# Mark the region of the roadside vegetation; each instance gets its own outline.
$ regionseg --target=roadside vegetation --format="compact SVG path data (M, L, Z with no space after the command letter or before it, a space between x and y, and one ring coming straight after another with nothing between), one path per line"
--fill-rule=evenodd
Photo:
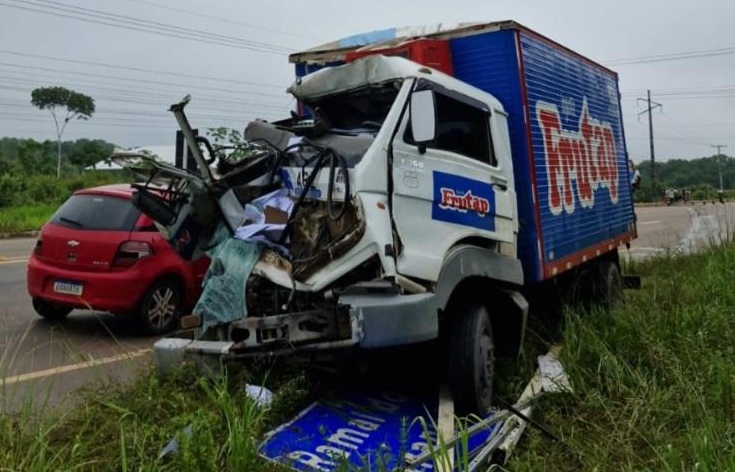
M64 201L76 190L88 187L126 181L126 176L119 173L97 171L90 171L83 174L58 179L54 176L48 175L36 175L22 178L13 174L0 175L0 233L9 233L38 230Z
M642 290L627 292L628 304L611 318L603 315L571 317L564 330L565 344L562 360L575 388L573 395L555 397L538 410L537 419L553 428L560 439L553 442L531 429L511 465L511 470L553 470L716 471L735 470L735 317L735 291L731 288L735 275L735 246L732 241L721 247L712 247L702 253L679 257L667 253L631 268L644 276Z
M569 314L563 328L564 342L562 357L575 393L550 396L540 402L533 416L558 438L553 440L530 425L506 468L511 471L536 470L722 471L735 469L735 304L735 244L731 243L693 255L664 254L626 269L644 276L642 290L627 292L628 303L613 315L594 313L581 315ZM132 384L107 386L78 393L72 406L50 409L29 398L21 412L4 412L0 419L0 470L19 471L82 470L206 471L283 470L257 457L257 446L265 432L288 420L319 394L300 371L289 366L285 360L276 360L212 381L186 371L160 381L152 370L143 371ZM518 394L533 370L534 358L549 346L535 329L520 368L513 368L498 392L508 401ZM244 383L264 385L275 392L275 404L268 410L259 409L243 392ZM158 454L173 436L179 439L180 451L159 460ZM184 433L190 424L191 435Z

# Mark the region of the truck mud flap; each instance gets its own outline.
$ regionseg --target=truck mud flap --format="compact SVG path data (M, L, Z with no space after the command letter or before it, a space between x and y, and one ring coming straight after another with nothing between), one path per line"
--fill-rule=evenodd
M624 275L623 278L623 285L625 289L641 289L641 277L636 275Z

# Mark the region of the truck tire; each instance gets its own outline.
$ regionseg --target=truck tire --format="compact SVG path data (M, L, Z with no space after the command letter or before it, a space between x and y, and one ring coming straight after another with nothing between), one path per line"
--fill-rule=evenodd
M607 312L612 312L621 306L624 301L624 288L623 279L618 264L613 261L602 261L598 267L599 272L598 293L598 304Z
M449 380L456 411L459 415L474 414L484 414L490 409L493 391L493 381L495 366L493 332L488 312L482 304L459 304L450 316L454 317L448 346L449 362Z
M576 271L569 283L566 299L566 304L576 312L586 313L591 310L594 304L596 295L599 290L599 276L594 267L583 267Z

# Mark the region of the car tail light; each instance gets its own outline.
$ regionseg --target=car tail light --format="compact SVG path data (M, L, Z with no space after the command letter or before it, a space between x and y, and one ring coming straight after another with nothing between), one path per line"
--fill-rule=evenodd
M42 249L42 237L40 233L39 234L37 238L36 244L33 250L34 255L41 255Z
M122 268L132 267L139 259L152 255L153 251L149 243L136 241L127 241L122 243L118 249L113 262L113 267Z

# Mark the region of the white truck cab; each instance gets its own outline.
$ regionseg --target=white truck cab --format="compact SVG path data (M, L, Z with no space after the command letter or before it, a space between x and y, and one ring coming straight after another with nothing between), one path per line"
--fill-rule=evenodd
M285 262L265 248L246 280L239 280L247 294L247 314L199 333L198 339L180 344L165 340L158 345L200 355L250 356L259 353L284 353L383 348L448 338L455 398L460 410L481 411L490 407L495 342L490 321L503 316L504 344L520 347L528 306L518 290L523 284L523 272L516 254L518 223L506 113L500 103L488 94L437 71L398 57L371 56L339 67L326 69L297 80L288 90L314 115L271 123L256 121L247 126L245 139L275 149L269 184L287 188L295 205L284 241L293 258ZM248 181L212 174L211 183L180 173L179 193L208 186L218 199L220 214L231 230L243 224L235 206L247 205L247 199L231 197L263 184L263 173ZM162 222L171 241L182 240L182 205L175 223ZM182 323L208 326L205 309ZM201 207L202 191L189 191L187 205ZM174 107L185 135L190 136L182 105ZM158 173L173 175L177 172L155 162ZM497 312L488 312L486 297L493 297ZM200 138L188 144L197 149ZM201 248L211 244L202 237Z

